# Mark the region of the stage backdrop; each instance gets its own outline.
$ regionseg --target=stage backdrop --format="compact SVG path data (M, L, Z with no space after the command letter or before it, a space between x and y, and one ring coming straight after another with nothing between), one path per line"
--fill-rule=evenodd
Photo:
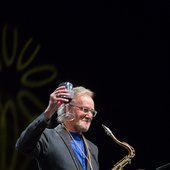
M168 58L168 49L169 45L166 36L166 21L164 4L160 4L154 3L154 5L145 2L132 4L128 2L105 4L102 8L102 4L97 4L98 10L93 5L89 9L87 4L78 3L42 4L37 3L13 4L9 3L0 5L1 9L0 22L0 140L0 170L20 170L37 169L37 165L33 159L16 153L15 146L16 141L23 129L36 117L44 111L48 104L50 94L61 82L66 81L72 82L74 86L84 86L94 91L96 107L98 114L94 120L90 130L85 135L99 147L99 159L101 170L108 170L112 168L114 164L128 154L127 150L114 142L104 131L102 124L106 125L120 141L125 141L134 147L136 154L130 165L126 165L125 169L129 170L146 169L150 170L169 162L169 120L168 116L169 110L169 97Z

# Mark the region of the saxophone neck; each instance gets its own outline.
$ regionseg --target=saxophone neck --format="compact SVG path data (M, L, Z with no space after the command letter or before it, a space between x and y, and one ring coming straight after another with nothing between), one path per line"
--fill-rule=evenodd
M104 125L102 123L102 127L103 127L105 131L108 136L112 137L113 135L110 129Z
M130 164L131 163L131 159L135 156L135 151L133 147L128 144L129 143L119 141L113 134L109 128L102 124L103 127L108 136L109 136L118 144L126 149L127 149L129 154L124 157L123 159L116 163L112 170L122 170L123 168L126 164Z
M127 144L124 142L122 142L117 139L113 134L111 130L109 128L102 124L103 127L107 135L111 137L114 141L120 145L124 146Z

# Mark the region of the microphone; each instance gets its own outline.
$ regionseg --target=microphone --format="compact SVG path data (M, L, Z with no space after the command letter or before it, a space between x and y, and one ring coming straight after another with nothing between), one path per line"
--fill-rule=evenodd
M155 169L158 170L170 170L170 163L168 163L166 164L161 166Z

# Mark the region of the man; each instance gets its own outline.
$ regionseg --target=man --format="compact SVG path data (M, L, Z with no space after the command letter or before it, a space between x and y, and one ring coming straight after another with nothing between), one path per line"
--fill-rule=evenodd
M22 153L28 155L32 155L36 159L38 164L39 170L99 170L98 155L98 150L97 146L88 140L83 136L83 133L88 131L92 121L96 114L93 98L94 95L92 91L83 87L73 87L73 97L70 93L64 86L59 86L50 96L49 102L48 106L45 111L32 122L28 126L22 133L18 139L16 145L16 149ZM54 128L48 128L49 123L56 112L57 112L57 120L59 124ZM71 96L72 98L71 102L70 100Z

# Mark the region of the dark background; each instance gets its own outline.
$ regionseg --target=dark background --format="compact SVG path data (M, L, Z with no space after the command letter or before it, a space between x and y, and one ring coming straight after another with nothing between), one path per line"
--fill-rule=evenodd
M168 29L169 20L168 5L164 2L153 1L131 2L127 1L107 2L69 2L64 1L60 2L43 2L37 3L23 2L18 4L9 2L2 3L1 8L1 26L7 23L10 28L16 26L20 29L20 34L25 37L33 36L36 42L42 45L41 51L35 63L50 63L55 65L59 72L56 81L47 87L49 88L41 89L43 94L39 91L42 100L47 104L49 95L61 81L71 81L75 86L82 85L93 90L95 94L96 109L99 115L95 118L90 130L86 135L99 146L99 157L100 165L102 170L107 170L112 168L114 164L124 156L126 152L108 137L101 126L103 124L110 128L117 138L130 144L135 148L136 154L132 161L132 165L127 165L125 169L134 170L142 168L150 170L169 162L170 141L169 136L169 103L168 50L169 46ZM26 126L24 124L20 130ZM33 167L36 167L33 162Z

